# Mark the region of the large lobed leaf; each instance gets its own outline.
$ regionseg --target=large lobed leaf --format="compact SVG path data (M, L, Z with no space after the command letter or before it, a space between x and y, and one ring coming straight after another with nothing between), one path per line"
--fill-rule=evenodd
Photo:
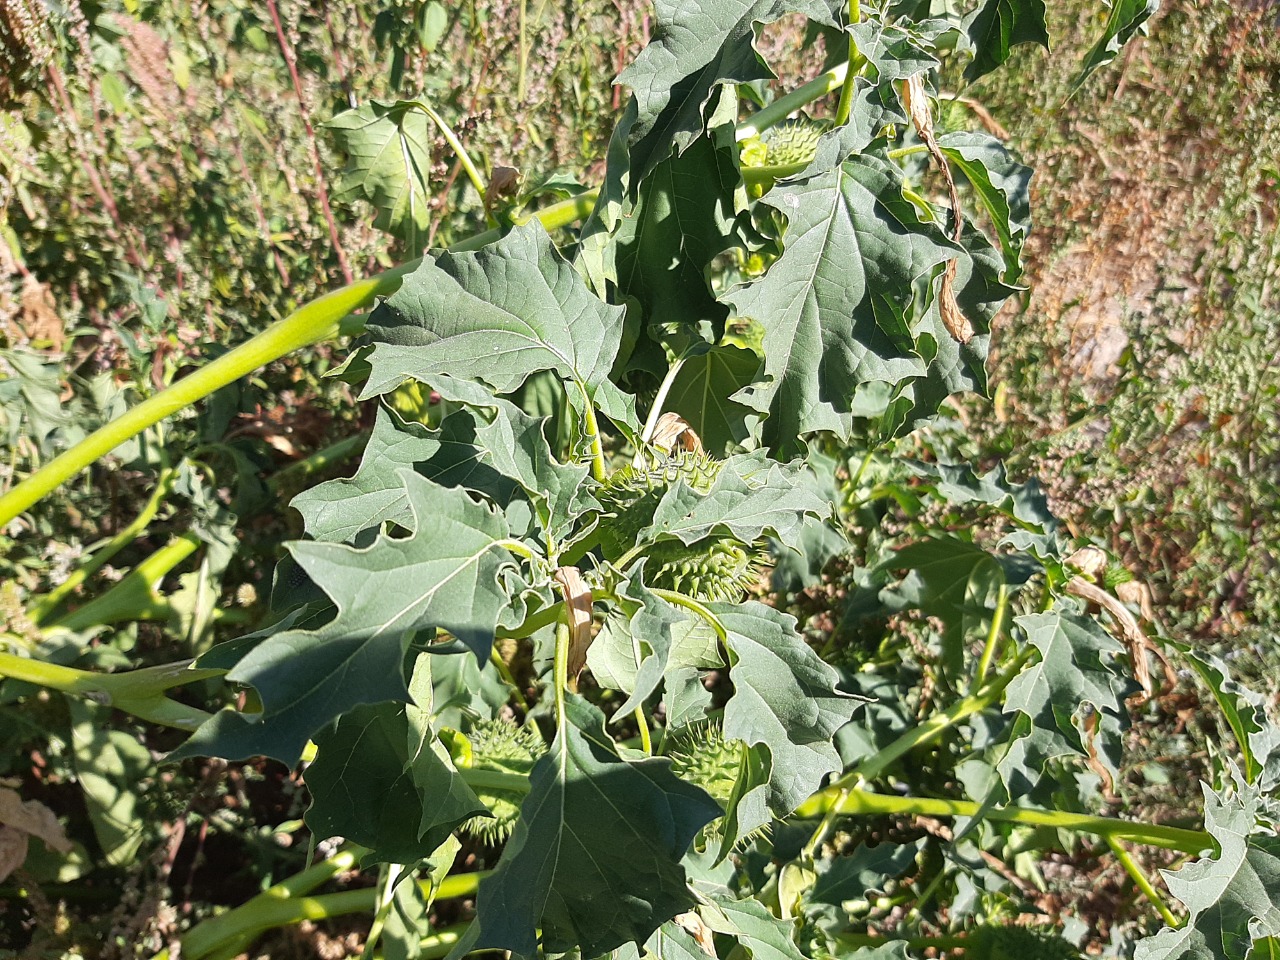
M339 114L325 125L336 132L339 145L349 157L335 196L342 199L364 198L377 209L375 226L404 240L411 249L421 248L430 224L429 172L432 165L431 146L434 134L430 120L412 101L383 102L375 100Z
M754 24L771 22L792 11L833 26L845 5L827 0L656 0L652 41L617 80L632 88L639 111L630 135L632 188L672 151L683 152L704 130L704 109L718 86L727 83L743 83L770 78L771 73L754 48Z
M1013 46L1023 43L1036 43L1048 49L1049 43L1046 21L1046 8L1043 0L985 0L964 19L964 27L973 48L973 59L964 72L966 80L974 80L998 68L1008 60Z
M250 651L228 674L229 680L256 688L263 710L257 716L223 711L202 726L174 757L200 755L239 757L262 754L295 764L309 736L358 704L408 699L402 660L411 640L437 629L445 630L470 647L482 661L488 657L500 613L509 601L500 576L512 560L501 544L509 533L503 516L471 499L464 490L444 488L405 469L401 474L413 520L413 535L399 540L383 534L366 550L339 543L292 543L292 553L305 572L338 605L337 617L315 630L291 629L274 634Z
M409 377L429 384L442 376L484 383L497 393L511 393L538 371L551 370L568 383L575 384L611 418L626 420L629 400L608 378L620 344L622 308L609 306L592 294L576 271L559 254L536 219L475 253L439 253L405 278L399 290L378 307L366 326L376 345L368 358L370 376L361 398L387 393Z
M1135 960L1244 960L1257 941L1280 936L1280 839L1273 830L1261 831L1257 824L1259 792L1242 784L1232 796L1222 796L1205 787L1205 825L1220 849L1215 857L1203 859L1174 872L1163 873L1170 891L1189 908L1189 921L1179 929L1168 928L1136 945Z
M724 737L767 747L771 758L767 789L768 806L776 816L785 817L820 786L824 778L842 767L834 742L835 733L849 721L864 700L837 690L838 673L820 659L795 630L796 619L753 600L743 604L708 604L725 631L734 693L724 709ZM762 823L738 822L738 829L745 834Z
M580 949L583 957L595 957L629 942L644 943L663 923L694 904L680 861L697 831L721 812L706 793L674 776L666 759L622 761L605 731L603 714L585 701L571 696L567 704L568 717L549 752L531 772L531 790L521 809L521 817L493 875L481 883L474 926L451 956L482 949L505 949L525 958Z
M680 481L667 490L655 510L651 524L637 534L640 542L669 537L691 544L715 532L727 532L743 543L752 543L767 533L789 547L796 545L806 516L826 516L832 509L807 480L803 462L778 463L757 450L750 454L735 455L722 462L715 481L704 495Z
M846 438L852 429L854 394L859 386L873 380L891 384L927 375L929 365L918 348L909 317L916 281L958 254L955 248L921 222L918 210L902 196L901 174L889 162L864 154L830 172L796 183L779 184L764 200L788 217L784 251L762 279L725 295L737 316L755 318L764 324L765 384L748 387L737 397L768 417L764 425L764 441L784 455L800 452L803 435L824 430Z

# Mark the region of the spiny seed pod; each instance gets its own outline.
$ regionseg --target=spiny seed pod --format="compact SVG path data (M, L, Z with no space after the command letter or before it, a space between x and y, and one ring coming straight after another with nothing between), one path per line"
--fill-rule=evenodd
M605 559L615 560L635 546L639 533L651 523L658 504L667 490L680 480L698 493L706 493L714 483L720 467L719 462L701 452L681 451L665 459L641 468L628 465L613 473L595 496L611 516L601 523L600 546Z
M645 580L649 586L672 590L698 600L736 602L741 600L746 589L755 578L762 552L728 539L708 538L689 546L676 539L657 542L648 553Z
M806 163L812 160L815 155L820 137L829 128L829 124L804 118L795 118L780 123L765 132L761 138L767 149L765 166L781 166Z
M727 811L743 769L747 746L743 741L726 739L719 724L706 722L690 724L669 732L664 753L672 760L672 772L706 791L723 810ZM723 836L723 816L704 826L695 839L694 846L700 851L719 844ZM744 846L767 831L763 827L738 840L736 846Z
M1081 955L1078 949L1053 931L1014 926L993 926L981 927L970 935L965 956L971 960L1080 960Z
M471 769L485 770L512 774L527 778L538 759L546 753L546 746L534 731L503 720L490 720L477 723L467 735L472 751ZM496 844L506 841L517 822L524 793L517 791L483 786L472 788L493 816L472 818L461 825L460 830L487 843Z

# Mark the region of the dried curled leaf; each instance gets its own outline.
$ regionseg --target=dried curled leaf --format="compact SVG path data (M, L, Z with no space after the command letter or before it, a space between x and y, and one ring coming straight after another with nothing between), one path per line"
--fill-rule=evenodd
M44 841L48 848L67 855L72 849L72 844L66 836L53 811L43 804L33 800L23 801L15 790L0 786L0 862L0 880L4 879L21 865L25 859L28 847L28 838L34 836Z
M569 566L557 569L555 576L563 591L571 632L568 662L569 677L576 677L585 666L587 653L592 639L592 595L578 568Z

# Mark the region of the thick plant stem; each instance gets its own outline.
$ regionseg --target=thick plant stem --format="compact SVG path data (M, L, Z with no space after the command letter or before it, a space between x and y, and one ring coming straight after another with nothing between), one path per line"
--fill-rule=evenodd
M488 201L486 185L478 169L460 139L437 112L425 101L419 100L414 103L435 125L448 145L454 152L487 211ZM490 223L494 222L490 216Z
M1166 924L1175 929L1180 926L1180 922L1167 906L1149 879L1118 838L1113 835L1107 835L1105 839L1120 863L1138 888L1156 909Z
M880 815L911 815L946 818L979 817L988 820L1017 823L1091 834L1107 838L1113 837L1147 845L1194 854L1213 848L1213 838L1203 831L1053 810L1023 807L991 807L971 801L878 794L859 788L851 788L835 798L823 792L810 798L796 812L798 816L812 816L831 808L841 815L857 816Z
M0 677L22 681L83 697L101 705L113 707L148 721L185 730L193 730L212 716L206 712L174 701L164 695L166 691L190 683L222 675L224 671L211 669L189 669L190 660L114 674L100 674L0 652Z
M417 266L416 261L366 280L362 280L321 297L305 305L245 343L137 405L93 433L0 497L0 527L5 525L59 485L153 424L187 407L240 378L293 351L335 335L342 317L369 304L375 296L389 294L399 287L402 277Z
M989 632L975 674L975 685L980 686L984 683L995 653L1000 644L1008 599L1008 591L1007 584L1002 582L998 588L995 610L993 614Z
M311 920L320 920L375 909L379 889L372 887L315 896L305 895L338 873L351 869L355 864L355 856L345 857L345 851L290 880L299 881L306 875L306 883L295 882L294 889L285 889L283 884L273 887L236 908L197 925L181 939L183 960L206 960L225 947L253 939L270 928ZM473 895L480 881L488 873L478 872L447 877L434 893L437 900ZM167 960L169 951L163 951L154 960ZM425 892L429 892L429 882L419 881Z
M556 629L553 676L555 709L558 730L562 730L566 723L565 695L568 683L568 661L572 632L569 624L563 618Z
M835 125L841 126L848 122L851 112L853 94L857 72L850 68L843 82L835 116ZM851 26L860 22L860 0L849 0L849 22ZM854 64L858 56L858 51L856 41L851 34L849 41L849 64Z
M287 465L272 475L267 482L270 489L277 493L299 479L303 479L342 463L363 450L371 435L371 431L365 430L352 435L314 452L303 459Z
M698 600L670 590L661 588L649 588L650 592L674 605L683 607L695 613L707 623L716 633L721 643L727 643L727 634L719 619L704 605Z
M585 411L584 415L586 430L590 437L591 471L593 479L602 483L606 477L606 470L601 436L596 413L593 402L584 389Z
M996 678L973 694L958 701L949 708L901 735L892 743L841 777L828 790L842 786L852 786L859 780L870 781L876 778L891 764L915 747L934 739L964 719L995 704L1009 685L1036 652L1029 649L1019 656Z
M167 544L144 559L126 576L110 588L107 592L65 615L54 620L52 625L73 631L85 630L100 624L108 625L127 620L151 620L162 619L170 613L170 605L158 594L158 586L163 577L193 553L202 543L197 535L189 532L173 539Z
M848 74L849 64L845 63L837 66L758 111L736 128L736 140L741 141L756 136L786 118L793 112L840 87Z
M812 857L839 814L840 801L852 790L878 777L887 767L914 748L939 736L968 716L986 709L997 701L1034 652L1029 649L1020 656L995 680L975 693L953 704L949 709L906 731L885 748L841 776L819 794L809 800L802 810L819 797L824 798L823 817L805 847L805 854ZM825 802L830 798L835 798L833 802Z
M657 427L657 423L661 416L668 394L685 362L686 358L682 356L672 364L660 385L645 422L641 438L644 443L650 442Z

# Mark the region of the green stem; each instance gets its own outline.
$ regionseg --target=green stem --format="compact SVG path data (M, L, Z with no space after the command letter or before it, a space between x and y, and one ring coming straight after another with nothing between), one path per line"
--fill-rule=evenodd
M833 825L840 812L840 805L853 789L876 778L891 764L916 747L938 737L967 717L983 710L995 703L1025 664L1035 653L1027 649L1002 674L985 687L902 734L886 747L841 776L801 806L800 811L811 808L815 814L822 810L822 818L804 849L806 855L812 857L827 832Z
M606 477L606 471L601 437L594 404L583 388L585 411L584 416L586 430L590 437L591 469L593 479L602 483Z
M927 152L928 148L926 144L915 144L888 151L887 156L891 159L898 159L919 153Z
M947 818L978 817L989 820L1023 824L1125 839L1147 845L1194 854L1213 848L1213 838L1205 832L1158 824L1124 821L1118 819L1027 807L991 807L971 801L876 794L860 788L852 788L838 798L829 797L825 791L802 804L797 812L799 816L811 816L823 810L828 804L840 814L849 816L910 815Z
M1008 596L1007 583L1001 582L998 588L995 610L993 614L989 632L975 673L975 683L979 688L984 683L995 653L999 646L1006 612Z
M958 701L949 708L901 735L891 744L835 781L827 790L842 786L851 786L860 780L868 782L879 776L887 767L914 748L934 739L963 720L990 707L998 701L1007 687L1036 652L1029 648L1016 658L1001 674L973 694Z
M222 675L224 671L208 669L189 669L190 660L114 674L95 673L0 652L0 676L41 686L68 694L83 697L101 705L114 707L145 720L192 731L211 716L207 712L172 701L164 695L166 691L189 683Z
M274 473L267 482L272 491L277 493L299 479L304 479L343 462L362 451L372 432L366 430L352 435L314 452L305 458L288 465Z
M848 122L851 111L853 93L857 74L855 70L850 69L842 85L834 122L838 126L842 126ZM860 23L860 5L859 0L849 0L849 25ZM856 41L851 34L849 41L849 53L848 60L851 65L857 61L858 53Z
M376 886L316 896L305 896L264 892L239 907L197 925L181 939L183 960L206 960L214 951L232 943L254 938L269 929L309 920L316 921L376 909L379 891ZM447 877L440 885L436 893L436 899L447 899L473 895L480 881L488 873L480 872ZM429 881L419 881L425 892L429 893ZM169 957L165 952L157 956L156 960ZM330 861L316 866L326 868ZM329 877L341 871L332 870Z
M653 749L650 730L647 718L644 712L643 705L639 705L635 708L634 715L637 723L642 750L646 754L651 756L653 753Z
M73 446L0 497L0 528L8 523L62 483L147 428L242 377L291 352L333 335L344 316L369 304L375 296L386 295L398 288L401 278L417 266L417 261L336 290L308 303L238 347L135 406Z
M131 523L122 529L103 546L95 552L90 559L76 570L61 584L37 600L31 607L30 617L37 626L44 626L56 612L65 599L125 547L141 536L155 517L177 474L176 470L169 468L161 471L158 477L156 486L147 503Z
M682 356L670 367L660 385L647 417L641 438L643 442L647 443L651 441L662 413L667 397L674 382L685 362L686 358Z
M386 873L369 932L366 938L362 954L362 960L372 960L373 952L386 921L394 905L395 886L404 875L402 865L389 862L386 866Z
M847 63L835 67L758 111L736 128L736 140L741 141L755 136L785 119L793 112L822 97L841 86L850 70Z
M674 605L683 607L695 613L712 627L721 643L727 644L727 635L723 626L715 615L699 601L695 599L668 589L650 587L650 592Z
M1178 918L1173 914L1155 889L1148 877L1115 835L1105 835L1106 841L1121 864L1139 889L1153 905L1167 925L1175 929L1181 926Z
M418 100L413 103L434 123L449 146L454 152L479 196L491 224L496 223L488 211L487 191L485 182L461 141L456 134L436 111L426 101Z
M463 923L439 930L433 935L423 938L420 945L419 960L438 960L447 956L469 927L470 923Z
M568 659L571 636L571 626L562 618L556 629L553 676L554 696L557 724L557 730L563 730L566 723L565 693L568 681Z
M511 695L515 697L522 710L527 714L530 708L528 703L520 689L508 665L495 646L491 650L490 659L499 675L511 690Z
M474 789L489 790L517 793L527 793L530 789L530 781L527 775L494 770L476 768L460 767L459 774L468 785Z
M164 619L170 611L170 605L160 596L158 589L160 582L170 571L193 553L202 543L197 535L189 532L172 540L136 565L127 575L102 595L54 620L51 625L72 631L80 631L99 625L108 625L127 620L151 620Z

